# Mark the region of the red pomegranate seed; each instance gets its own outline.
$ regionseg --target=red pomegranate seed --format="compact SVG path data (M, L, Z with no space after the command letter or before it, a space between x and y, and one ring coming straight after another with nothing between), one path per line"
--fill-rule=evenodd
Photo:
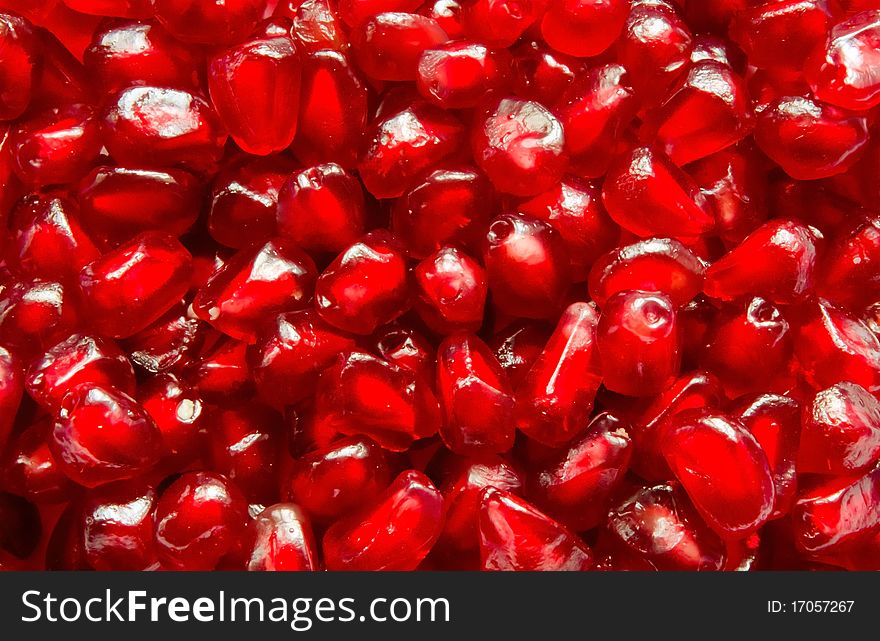
M209 45L224 44L239 40L253 29L265 8L266 0L228 0L220 4L206 4L197 0L153 0L153 10L157 19L177 38L182 41Z
M641 488L617 506L613 507L610 513L607 527L615 547L620 547L626 555L632 555L642 563L641 569L705 571L720 570L725 564L725 548L723 542L703 523L685 494L678 485L665 483L658 485Z
M291 33L304 50L311 52L327 48L345 52L348 46L348 35L341 22L337 5L330 0L280 0L273 15L287 17L292 20L292 28Z
M833 26L824 45L820 45L807 62L805 71L815 95L819 99L846 109L860 111L872 108L880 103L880 86L871 69L877 57L877 47L880 40L880 10L875 9L858 14Z
M620 65L612 63L591 69L571 83L559 99L555 111L565 131L565 148L571 158L573 168L587 176L601 176L606 172L613 158L620 149L624 130L632 121L637 110L637 101L628 82L627 70Z
M153 230L163 231L179 237L192 227L198 216L203 196L202 185L196 177L187 171L176 169L141 169L102 165L93 169L79 184L76 194L80 207L80 220L91 236L100 244L115 247L132 239L140 233ZM137 208L130 207L133 201L139 203Z
M561 178L568 164L568 159L565 150L565 138L562 125L557 118L540 103L509 98L505 98L479 115L479 121L471 133L471 148L475 161L490 179L497 190L520 196L530 196L547 190Z
M156 507L155 524L155 541L158 552L163 561L173 568L183 570L207 570L215 568L223 557L234 550L241 542L247 527L247 505L239 490L224 475L203 471L186 473L173 482L161 495Z
M603 308L608 299L619 292L631 290L654 291L664 294L678 307L686 305L702 290L705 263L678 240L666 238L652 238L614 249L594 262L589 279L590 297Z
M51 422L48 416L27 427L8 443L5 456L2 460L4 473L1 478L8 491L37 503L62 503L74 496L76 486L61 470L50 450L47 437L51 429Z
M839 475L853 474L872 466L880 459L880 402L860 385L845 381L817 393L804 416L797 465L800 472Z
M778 2L751 3L757 6L742 9L735 15L730 28L731 37L744 51L753 65L764 68L779 68L800 73L807 57L818 43L824 41L830 17L825 1L819 0L782 0Z
M27 19L14 14L2 13L0 17L0 43L2 43L2 53L0 59L0 84L5 88L0 99L0 119L5 120L14 120L23 114L31 101L33 88L38 72L37 65L41 58L33 26Z
M167 166L179 166L203 171L210 168L221 158L227 135L211 105L199 95L186 90L149 86L132 86L115 95L110 101L103 115L104 143L114 160L123 164L136 166L140 164Z
M440 432L446 446L455 453L462 455L492 454L505 452L513 446L514 434L513 412L515 401L504 371L488 346L474 335L456 334L445 339L438 348L437 363L437 390L444 417Z
M9 143L14 163L13 167L19 179L28 186L37 187L74 182L86 174L97 159L102 146L100 125L90 107L82 104L71 104L38 113L29 118L22 120L11 130Z
M283 150L291 144L297 129L299 97L301 77L301 60L294 41L282 28L274 31L270 28L266 33L228 49L213 57L208 63L208 85L212 102L221 121L240 148L251 154L262 156Z
M64 3L72 9L83 13L104 16L110 16L128 18L149 18L152 13L149 0L64 0Z
M363 130L368 120L368 91L366 83L347 55L342 52L324 49L304 56L301 80L300 105L297 132L292 149L300 160L309 164L336 162L347 169L357 166L358 150Z
M842 234L833 241L827 251L818 280L816 290L819 295L831 302L857 312L871 304L880 292L880 278L876 275L880 269L880 218L870 218L857 225L850 231Z
M865 148L868 141L868 131L866 119L807 97L795 96L776 99L758 114L755 129L755 141L762 151L779 165L792 177L799 180L810 180L829 177L842 173L851 168Z
M307 514L297 504L287 503L279 503L266 508L254 520L252 527L255 531L254 542L247 565L248 571L314 571L318 569L317 548Z
M197 316L232 338L254 343L257 331L264 320L277 313L305 308L309 304L317 275L314 262L306 253L285 239L271 239L263 244L244 248L214 273L210 280L195 296L192 307Z
M551 335L551 329L539 321L523 321L511 325L493 336L489 344L515 390L520 384L536 360L541 354Z
M417 14L397 12L385 12L372 16L352 29L351 38L351 46L355 62L367 76L373 79L387 81L414 81L418 74L417 69L420 57L425 50L445 42L448 36L434 19Z
M201 56L180 43L159 25L148 22L111 21L94 33L90 44L83 54L83 65L93 86L103 92L117 92L135 84L184 88L197 87L199 83L197 68L201 62Z
M620 486L629 467L633 446L625 422L611 413L600 413L592 420L585 434L548 464L530 475L528 495L538 506L560 522L578 532L592 529L602 523L607 515L613 494Z
M518 495L522 492L524 481L522 473L510 463L498 457L492 456L484 456L476 458L459 459L455 462L441 488L443 495L446 512L443 532L439 544L454 551L456 555L462 555L478 553L480 544L479 525L479 516L481 508L481 496L484 489L492 488Z
M471 2L465 2L462 6L462 22L465 35L470 38L496 47L509 47L534 23L538 20L548 4L547 0L475 0Z
M582 571L591 569L594 563L593 554L589 547L574 534L527 502L506 491L489 487L482 492L479 516L480 556L482 570L500 571Z
M714 529L728 537L739 538L756 530L769 518L774 505L775 491L773 479L767 458L754 436L739 422L726 415L697 410L679 414L662 435L661 449L666 460L701 514Z
M594 308L586 303L574 303L564 311L554 332L517 390L517 427L531 438L550 446L562 446L584 428L601 380L596 343L598 315Z
M204 406L198 391L192 388L172 374L165 372L147 380L138 386L137 398L142 407L152 418L162 435L163 455L166 460L170 460L175 464L180 461L189 462L198 455L202 444L201 431L204 420Z
M480 250L485 227L491 218L495 196L488 181L483 174L471 167L461 166L434 169L397 199L391 216L391 228L405 245L411 257L421 259L426 258L446 244L460 244L473 251Z
M18 269L26 275L65 282L74 282L80 270L99 256L100 252L80 224L79 210L76 202L63 192L54 191L42 194L34 194L21 201L13 213L11 223L13 238L9 259L15 262Z
M405 255L401 252L397 239L384 230L369 234L347 248L336 258L318 278L315 293L316 308L320 316L328 323L342 330L359 334L370 334L382 325L394 320L407 311L411 303L409 275Z
M486 272L479 263L456 248L447 246L427 258L416 266L414 273L414 306L420 317L427 326L439 334L451 334L457 331L475 331L481 327L487 290Z
M495 50L477 42L463 41L439 43L439 45L423 50L418 61L416 80L418 90L425 99L440 107L447 109L473 108L480 104L487 93L503 89L509 80L511 65L511 55L505 50Z
M528 318L546 318L555 316L559 311L570 283L568 251L561 235L547 223L523 215L503 214L492 221L488 227L484 260L487 271L488 284L495 304L505 313Z
M84 554L89 565L96 570L145 570L157 560L153 534L157 497L153 488L139 480L133 480L102 486L91 491L83 498L81 510L83 545Z
M160 232L146 232L87 265L78 276L83 300L89 313L89 318L95 329L105 335L120 338L129 337L153 323L182 298L188 288L188 281L192 267L192 256L175 238Z
M290 174L283 183L278 193L276 214L278 233L290 238L306 251L338 253L353 243L364 233L366 224L366 209L363 188L358 180L336 163L327 163L299 170Z
M413 329L402 325L389 324L382 330L371 337L372 347L382 358L394 364L410 370L423 380L433 382L435 375L435 366L436 356L434 347L425 336Z
M25 382L21 371L22 367L19 359L5 348L0 347L0 449L6 444L12 432L15 417L20 405Z
M759 295L773 302L782 304L796 302L812 289L815 278L814 272L817 260L817 233L799 222L781 219L769 222L759 228L731 251L707 269L704 290L710 297L729 300L751 293Z
M74 334L52 347L29 366L25 385L29 395L36 401L51 411L58 409L66 393L81 383L103 387L113 387L128 394L134 394L136 386L134 369L121 349L112 341L81 334Z
M268 403L281 409L305 399L314 392L318 377L322 370L333 363L339 353L356 348L354 339L324 322L313 309L279 314L273 321L266 324L257 335L256 343L248 351L248 362L258 393Z
M330 522L346 515L363 504L372 502L389 486L391 479L390 470L382 449L367 437L348 437L336 441L329 446L313 451L298 459L294 464L286 484L287 497L306 510L319 522Z
M61 401L49 439L49 446L55 460L66 475L81 485L93 487L114 481L138 477L151 468L161 457L162 436L152 419L136 401L127 395L113 389L86 383L73 388Z
M639 236L671 236L681 238L697 236L712 231L715 222L704 197L688 177L662 153L645 147L637 147L615 160L606 176L603 186L603 200L610 216L623 228Z
M40 353L71 334L79 324L80 314L73 289L59 283L36 279L18 281L0 292L0 342L19 351L27 356L32 356Z
M384 448L393 451L405 451L416 439L435 435L440 425L440 410L429 383L413 371L362 352L349 352L339 356L334 364L321 373L316 394L316 418L323 427L343 434L368 436Z
M739 401L736 409L738 413L737 417L756 439L766 455L773 475L775 491L775 503L772 518L781 516L790 512L794 502L797 485L796 464L798 445L801 434L801 409L798 402L788 397L771 394L764 394L755 398Z
M182 302L172 308L152 325L125 340L123 343L130 360L146 372L155 373L167 371L185 360L199 348L206 332L206 325L189 315Z
M608 390L632 396L647 396L656 394L666 389L679 372L681 357L681 341L675 308L670 298L662 294L637 291L621 291L608 299L603 307L597 330L597 346L600 358L604 385Z
M414 570L427 554L441 533L443 521L443 497L424 474L410 469L398 476L376 501L336 522L326 532L322 544L325 564L328 570Z
M566 2L562 0L551 0L541 22L541 33L548 44L556 50L566 54L585 57L595 56L608 49L617 38L622 30L629 12L629 3L624 0L603 0L599 2L584 0L573 2Z

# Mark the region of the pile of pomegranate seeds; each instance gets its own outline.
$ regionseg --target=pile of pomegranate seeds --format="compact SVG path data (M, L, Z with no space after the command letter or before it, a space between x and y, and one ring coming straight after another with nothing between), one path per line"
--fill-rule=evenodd
M0 257L0 569L497 570L651 570L880 569L880 124L880 0L62 0L0 0L0 214L6 227Z

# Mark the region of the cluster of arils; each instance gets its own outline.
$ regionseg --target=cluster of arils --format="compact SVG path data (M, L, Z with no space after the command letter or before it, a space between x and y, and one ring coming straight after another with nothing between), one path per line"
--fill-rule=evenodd
M4 225L0 298L0 567L86 569L651 569L880 568L880 130L880 0L225 0L0 0L0 209Z

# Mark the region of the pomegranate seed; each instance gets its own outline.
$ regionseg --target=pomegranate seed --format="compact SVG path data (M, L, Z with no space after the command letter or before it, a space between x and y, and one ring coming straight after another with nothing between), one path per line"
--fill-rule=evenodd
M344 51L348 47L347 32L343 27L335 4L329 0L282 0L278 4L273 15L287 17L292 20L292 28L291 33L303 49L310 52L325 49Z
M582 430L592 408L595 395L601 381L596 346L598 315L592 306L586 303L574 303L564 311L554 332L517 390L517 427L530 437L550 446L561 446Z
M99 487L89 492L83 499L81 508L83 547L85 557L89 565L96 570L144 570L157 560L153 534L157 496L153 488L140 481L126 481Z
M797 465L800 472L840 475L850 474L862 471L880 460L880 402L859 385L845 381L817 393L804 417Z
M299 96L301 76L301 62L294 40L283 31L279 33L267 33L222 52L211 59L208 68L208 85L212 102L222 122L240 148L249 153L262 156L285 149L292 143L297 128Z
M47 437L51 429L51 422L48 416L22 431L9 442L3 462L3 483L8 491L37 503L62 503L70 499L75 493L74 484L61 470L50 450Z
M637 108L637 101L628 82L627 70L618 64L607 64L590 70L571 84L559 98L555 111L565 131L565 147L576 171L588 176L600 176L606 172L621 144L621 137L626 127L633 121Z
M257 334L256 344L248 350L248 362L258 392L266 402L279 408L299 402L314 392L318 377L322 370L333 363L338 353L355 349L355 342L347 335L324 322L313 310L281 313Z
M575 531L586 531L600 525L606 517L614 493L621 484L628 469L633 447L626 425L622 420L612 414L602 412L592 420L584 435L547 465L531 475L529 495L541 509Z
M114 93L136 84L143 84L164 87L194 88L198 86L199 80L196 70L201 62L200 56L181 44L159 25L148 22L111 21L97 30L83 56L83 65L92 84L103 92Z
M687 69L693 45L693 36L687 25L682 19L674 3L667 0L633 0L632 7L617 45L617 59L628 72L628 79L643 107L659 105L671 87Z
M862 321L825 301L809 304L799 320L795 341L795 350L806 380L817 390L832 386L840 381L849 381L862 386L872 393L880 391L880 340Z
M607 214L601 200L601 193L597 185L571 177L565 177L555 187L520 204L517 209L522 213L545 222L558 231L566 245L570 260L573 281L577 282L585 280L591 266L600 255L614 247L620 231Z
M737 305L722 313L710 333L703 357L704 364L721 379L730 396L738 396L740 391L752 391L770 388L774 378L786 369L793 354L794 337L788 322L779 308L759 297L743 300Z
M187 368L187 381L208 398L219 400L240 394L253 393L253 383L249 377L246 359L248 343L226 337L220 337L215 333L213 342L206 340L210 346L191 361Z
M592 552L586 544L560 524L544 514L528 503L508 492L490 487L484 490L481 496L479 523L481 568L487 571L582 571L591 569L594 563Z
M383 12L403 12L416 10L421 4L420 0L339 0L338 9L341 19L350 27L360 25L371 17Z
M817 258L817 235L813 230L796 221L786 220L774 220L760 227L729 253L707 268L704 289L707 295L725 300L731 300L747 293L757 294L773 302L782 304L794 302L812 289Z
M663 293L678 307L686 305L702 290L705 263L678 240L665 238L652 238L614 249L594 262L589 279L590 297L603 308L608 299L617 293L629 290L654 291Z
M486 239L485 262L489 287L495 304L506 313L529 318L544 318L551 317L558 313L570 283L568 251L560 234L548 224L526 216L505 214L496 218L490 223Z
M480 116L480 120L472 131L471 146L474 159L499 191L520 196L530 196L547 190L559 180L567 167L568 159L565 150L565 138L562 125L556 117L538 102L504 98Z
M178 365L199 347L204 337L206 326L187 314L185 307L182 303L173 307L155 323L124 341L124 345L131 362L147 372L154 373L164 372Z
M208 169L220 159L226 138L217 116L208 102L197 94L181 89L146 86L134 86L123 90L112 99L103 115L104 143L113 159L122 164L138 165L142 163L164 166L180 166L200 171Z
M80 225L78 208L75 202L63 192L52 192L43 194L33 194L22 201L13 213L11 224L14 239L10 258L15 262L18 269L25 275L66 282L74 281L81 268L98 257L100 253L93 242Z
M755 141L762 151L783 168L788 175L799 180L810 180L829 177L844 172L854 164L864 150L868 141L867 122L864 118L806 97L782 97L774 101L758 114L755 129Z
M473 0L462 5L462 22L465 35L470 38L496 47L509 47L534 23L538 20L548 4L547 0Z
M460 41L443 43L423 51L418 61L416 80L418 90L425 99L440 107L447 109L472 108L478 106L487 93L502 89L508 83L511 66L511 56L504 50L493 50L478 42Z
M602 366L603 383L608 390L632 396L645 396L661 393L678 374L681 356L681 343L675 308L670 298L660 293L650 293L636 290L619 292L608 299L603 307L597 330L597 344Z
M517 388L525 377L536 360L541 354L551 335L551 330L542 323L535 321L523 321L512 325L493 336L489 344L513 387Z
M172 374L165 372L147 380L138 386L137 398L143 408L151 417L161 433L165 460L176 462L189 462L197 456L201 443L201 433L205 407L198 392Z
M139 234L151 230L164 231L175 236L180 236L190 229L196 221L200 209L203 192L200 181L188 171L173 169L139 169L103 165L95 168L80 182L77 192L81 223L99 244L114 247L129 241ZM134 211L130 204L137 201L138 206Z
M317 416L325 429L332 429L343 434L369 436L385 449L400 451L407 449L415 439L431 436L437 432L440 423L438 403L427 381L413 371L362 352L349 352L339 356L334 364L321 374L316 394Z
M395 81L415 81L420 57L425 50L445 42L448 36L435 21L422 15L398 12L385 12L371 17L354 28L351 35L351 46L355 61L366 75L375 80Z
M29 396L51 411L57 410L68 391L81 384L89 384L101 387L112 387L131 395L135 390L135 374L131 364L118 346L111 341L80 334L74 334L52 347L40 358L32 362L28 369L25 384Z
M604 0L600 2L585 0L574 2L565 2L561 0L551 0L541 22L541 33L548 44L556 50L566 54L585 57L596 56L610 47L620 34L629 13L629 3L624 0Z
M798 402L788 397L770 394L765 394L752 399L746 399L737 403L738 418L757 440L767 457L774 480L775 494L775 503L772 518L778 517L788 513L793 506L797 487L796 464L798 445L801 433L800 407Z
M128 337L142 330L158 319L183 297L188 287L188 280L192 267L192 256L175 238L160 232L146 232L89 264L80 273L79 282L84 302L91 313L89 318L96 330L105 335L120 338Z
M379 118L368 128L363 139L366 143L358 161L358 170L367 189L377 198L392 198L401 196L419 175L456 152L463 142L464 128L457 119L441 110L425 103L415 102L395 112Z
M693 506L677 484L663 484L641 488L610 511L608 529L615 546L621 547L625 553L633 555L645 565L640 569L705 571L720 570L725 563L725 548L723 543L700 519Z
M209 570L217 566L221 559L239 545L247 527L247 505L239 490L230 481L220 474L202 471L185 473L167 487L160 497L156 507L155 524L155 543L160 557L173 568L184 570Z
M792 514L795 540L798 546L808 553L831 551L877 530L880 501L880 466L863 475L834 477L799 495Z
M691 237L712 231L715 221L703 196L689 178L663 154L645 147L638 147L616 159L608 172L603 187L603 200L610 216L623 228L641 237L660 236Z
M877 45L880 38L880 9L857 14L849 19L834 25L824 46L820 46L808 60L805 71L813 91L818 99L843 108L858 111L870 109L880 103L880 86L871 70L873 63L877 56Z
M255 518L252 526L255 531L254 542L247 566L249 571L314 571L318 569L317 550L308 516L297 505L290 503L279 503L266 508Z
M41 58L33 26L27 19L14 14L2 13L0 17L0 40L3 52L0 56L0 83L4 88L3 95L0 99L0 120L14 120L23 114L29 105L38 72L38 65Z
M514 94L528 100L534 100L550 106L557 103L570 85L574 82L577 75L584 70L585 66L582 60L555 51L539 40L526 40L512 48L513 60L513 86Z
M290 238L306 251L338 253L353 243L365 232L366 218L366 209L363 189L359 181L336 163L328 163L300 170L289 175L280 188L276 213L278 230L280 234Z
M82 104L72 104L41 112L21 122L11 130L9 142L14 164L13 169L24 184L35 187L73 182L85 175L97 159L102 146L100 124L96 119L91 108Z
M288 498L306 510L317 520L324 522L332 521L347 514L365 503L371 503L389 486L391 479L390 470L382 449L366 437L348 437L339 440L326 447L309 453L295 462L286 486Z
M364 80L345 53L324 49L304 56L301 78L300 110L296 135L292 149L298 158L307 164L315 164L335 162L347 169L357 166L358 148L362 133L368 119L368 90Z
M185 42L213 45L229 43L240 39L254 28L265 7L266 0L233 0L217 4L207 4L194 0L152 0L153 8L156 18L178 39Z
M782 0L778 2L752 3L758 6L740 9L735 16L730 28L731 37L744 51L753 65L764 68L779 68L800 73L806 59L817 43L825 39L830 16L823 0Z
M264 319L280 312L302 309L309 304L317 275L314 262L306 253L284 239L273 239L263 244L244 248L215 272L206 285L199 290L193 301L192 307L197 316L222 332L234 338L253 343L259 326Z
M407 311L410 304L410 287L408 270L404 254L400 250L397 240L388 232L382 231L369 234L343 251L318 278L315 293L316 308L321 317L330 324L342 330L359 334L370 334L380 326L392 321Z
M147 18L152 15L149 0L64 0L64 3L72 9L83 13L104 16L112 16L126 18Z
M484 456L476 458L460 459L449 473L441 488L444 498L446 513L443 533L439 544L452 549L457 555L478 553L480 544L479 525L479 517L481 506L481 493L487 488L493 488L519 495L523 489L524 481L522 473L507 461L493 456Z
M448 243L460 244L471 250L481 249L482 236L494 209L494 194L488 181L482 174L470 167L435 168L396 200L392 215L392 229L405 245L412 258L424 259Z
M441 533L443 521L443 497L427 477L415 470L409 470L399 475L375 502L333 524L324 535L323 548L325 566L330 570L414 570L427 554Z
M423 335L411 328L400 325L390 324L373 336L373 349L387 361L412 371L425 381L433 381L435 377L435 364L436 356L434 347Z
M19 408L25 383L19 359L5 348L0 347L0 449L6 444L12 431L15 416Z
M444 442L451 451L463 455L473 455L505 452L512 447L514 436L513 412L514 408L514 398L503 370L488 346L474 335L458 334L445 339L438 349L437 364L437 390L445 418L440 432Z
M872 303L880 292L880 275L876 275L880 266L880 219L871 218L857 225L849 232L841 235L832 242L826 254L817 284L817 293L829 301L854 311L859 311Z
M0 342L29 356L41 353L57 342L70 335L76 328L79 323L78 305L70 288L59 283L36 279L19 281L4 290L0 290Z
M420 317L430 329L441 334L451 334L457 331L476 331L482 323L487 287L485 271L479 263L456 248L446 246L423 261L414 269L414 306Z
M61 401L49 439L49 447L55 460L66 475L79 484L92 487L118 480L135 478L148 470L160 459L162 443L161 433L149 416L135 400L119 391L86 383L71 389Z
M701 514L714 529L727 536L738 538L755 531L769 518L774 505L775 491L772 475L767 458L756 439L741 423L726 415L697 410L679 414L664 431L661 447L664 457Z

